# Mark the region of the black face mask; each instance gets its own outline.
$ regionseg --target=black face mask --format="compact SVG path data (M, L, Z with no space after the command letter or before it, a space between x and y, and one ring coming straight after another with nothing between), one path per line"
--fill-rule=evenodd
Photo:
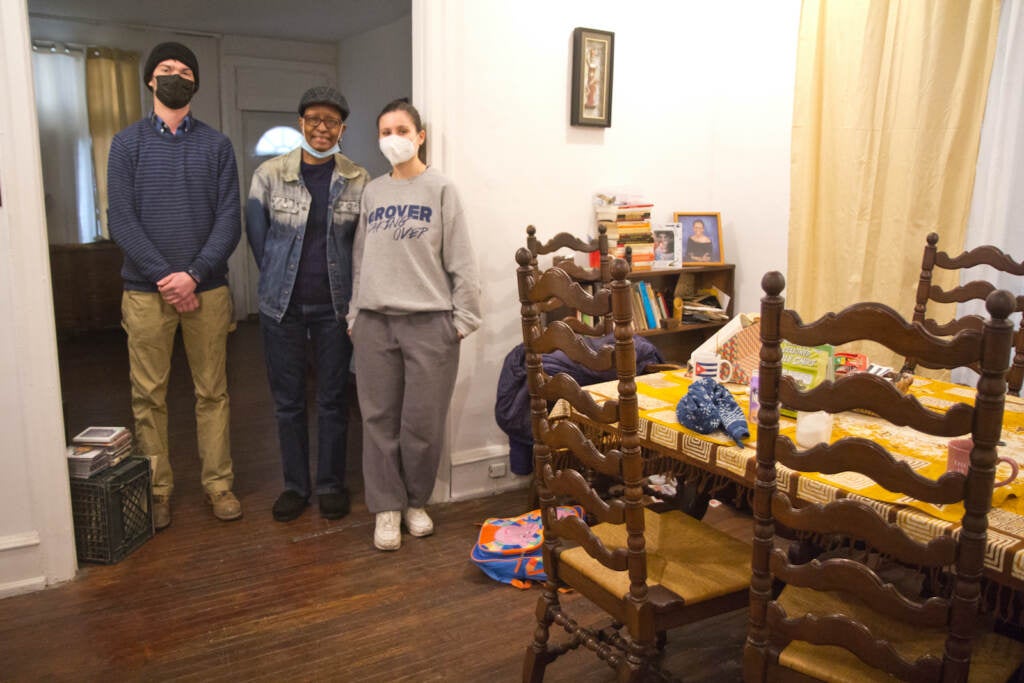
M180 109L188 105L195 91L195 83L178 75L156 76L156 89L155 93L158 100L170 109Z

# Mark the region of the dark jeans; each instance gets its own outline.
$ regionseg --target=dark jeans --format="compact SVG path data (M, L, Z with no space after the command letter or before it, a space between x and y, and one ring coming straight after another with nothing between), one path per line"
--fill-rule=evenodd
M280 323L261 313L260 317L271 394L274 400L285 487L307 498L311 495L306 394L307 341L311 342L317 389L316 396L318 423L318 453L315 492L319 494L340 492L345 489L346 439L348 408L345 398L352 348L345 324L337 320L332 305L290 305Z

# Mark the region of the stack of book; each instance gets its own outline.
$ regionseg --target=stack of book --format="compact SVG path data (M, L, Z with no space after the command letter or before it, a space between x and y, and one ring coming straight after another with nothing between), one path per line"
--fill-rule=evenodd
M109 467L109 456L102 447L79 445L72 445L67 447L67 458L70 477L86 479Z
M662 321L668 321L672 316L672 305L666 293L655 289L650 282L640 281L632 284L633 298L633 322L637 331L659 329L663 327Z
M125 427L102 427L92 426L74 437L68 451L69 466L73 476L87 477L107 467L115 466L130 454L132 446L132 433ZM75 470L83 474L76 475Z
M616 206L614 257L626 258L626 248L630 248L631 256L630 261L633 270L650 270L653 266L655 258L654 251L654 239L651 227L652 204L628 204ZM608 235L610 245L612 236Z

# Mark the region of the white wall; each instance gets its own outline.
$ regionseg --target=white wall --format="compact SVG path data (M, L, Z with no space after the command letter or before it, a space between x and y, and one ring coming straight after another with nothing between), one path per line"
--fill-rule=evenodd
M760 276L769 269L785 270L789 191L789 147L799 1L633 2L628 7L610 0L500 3L463 0L413 0L414 101L421 109L432 145L430 160L457 182L473 229L483 280L485 317L482 329L465 341L452 415L452 462L505 447L504 436L494 424L493 410L497 378L504 355L520 338L513 254L525 242L525 225L534 223L543 237L562 231L586 234L593 224L591 196L599 188L625 188L642 193L655 204L657 222L671 221L672 211L721 211L726 259L737 264L737 312L758 309ZM572 31L578 26L615 31L612 126L606 130L569 126Z
M378 177L391 169L377 146L376 119L385 104L399 97L411 97L411 73L412 67L411 44L411 16L406 16L396 21L374 30L347 39L339 45L338 68L340 89L347 99L351 110L341 147L343 152L353 160L367 169L372 177Z

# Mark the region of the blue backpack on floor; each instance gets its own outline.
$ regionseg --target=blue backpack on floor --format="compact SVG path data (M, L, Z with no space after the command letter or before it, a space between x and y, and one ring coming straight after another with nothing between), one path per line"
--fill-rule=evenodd
M531 581L544 582L547 578L544 571L542 554L543 530L540 509L513 518L489 518L483 522L478 541L472 549L470 559L486 574L496 580L523 589L529 588ZM558 506L557 513L559 518L569 515L584 517L584 510L579 506Z

